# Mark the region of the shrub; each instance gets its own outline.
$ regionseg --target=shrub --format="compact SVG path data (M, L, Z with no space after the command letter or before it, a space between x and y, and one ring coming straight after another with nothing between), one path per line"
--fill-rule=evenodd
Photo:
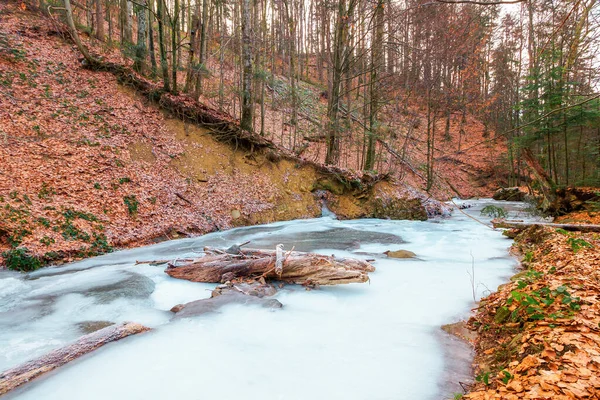
M124 203L127 207L129 215L133 217L137 215L138 207L138 202L135 195L131 195L123 197Z
M26 247L18 247L20 248L12 249L2 253L2 255L5 260L7 268L13 270L24 272L36 270L43 266L43 262L35 256L31 255Z
M506 218L508 214L507 213L503 208L492 205L489 205L484 207L481 211L481 215L487 216L493 218Z
M569 238L568 237L567 242L571 247L574 253L576 253L583 248L592 248L593 246L592 244L588 242L583 239L577 238Z

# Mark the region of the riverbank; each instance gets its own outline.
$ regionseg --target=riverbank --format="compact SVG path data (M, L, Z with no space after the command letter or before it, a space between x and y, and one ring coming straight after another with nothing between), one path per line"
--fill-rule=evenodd
M600 399L600 234L569 232L533 226L517 234L512 249L522 257L523 270L511 278L511 282L500 286L498 291L481 300L478 310L468 322L468 326L479 334L475 342L476 381L466 399Z

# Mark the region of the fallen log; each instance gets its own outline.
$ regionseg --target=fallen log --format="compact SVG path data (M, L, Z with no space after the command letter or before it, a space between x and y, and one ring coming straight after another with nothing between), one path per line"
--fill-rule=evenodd
M543 226L558 229L563 229L569 231L592 232L600 232L600 225L588 224L570 224L558 223L536 222L530 222L507 220L500 219L491 220L494 228L522 229L535 225Z
M360 283L368 281L368 272L372 272L376 269L369 263L361 260L292 251L286 253L282 260L279 256L281 263L281 270L277 270L277 251L248 249L238 254L225 253L217 249L205 248L207 255L192 262L177 266L169 265L165 272L172 277L197 282L217 283L242 278L261 277L277 280L288 283L303 284L330 285L352 283Z
M100 347L108 343L122 339L128 336L147 331L150 329L137 323L127 323L112 325L81 337L76 342L53 351L36 359L27 362L21 365L6 371L0 374L0 396L42 375L95 350Z

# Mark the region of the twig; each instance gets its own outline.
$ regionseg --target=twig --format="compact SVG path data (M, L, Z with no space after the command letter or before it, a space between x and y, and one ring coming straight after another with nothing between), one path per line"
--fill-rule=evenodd
M192 202L179 193L177 192L175 192L175 194L177 197L191 205L192 203Z
M291 250L288 253L283 261L283 263L285 263L294 250L295 248L295 246L293 246Z
M470 215L465 212L451 199L450 201L455 205L458 210L466 216L483 225L493 230L495 230L495 228L494 227L489 225Z
M135 265L144 264L155 264L157 265L169 263L172 260L150 260L140 261L136 260ZM172 263L177 263L178 261L185 262L191 262L195 260L193 259L176 259L172 261L174 262Z
M475 277L475 273L474 258L472 252L471 250L470 253L472 260L471 272L469 273L468 269L467 272L470 277L471 284L472 290L473 301L476 302L476 294Z

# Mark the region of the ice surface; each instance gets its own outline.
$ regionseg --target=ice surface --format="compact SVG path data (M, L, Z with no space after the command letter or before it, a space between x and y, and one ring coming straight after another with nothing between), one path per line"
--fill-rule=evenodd
M152 332L129 338L107 346L12 394L11 399L197 399L201 398L246 399L440 399L459 389L455 381L468 378L469 350L440 330L440 326L466 317L473 304L473 290L477 299L511 276L515 262L506 252L512 241L457 211L452 218L425 222L372 220L339 221L329 217L232 230L121 252L31 274L28 278L0 270L0 370L10 367L75 339L86 329L127 320L143 323L154 328ZM327 254L376 259L370 283L308 290L290 285L276 295L285 308L275 311L257 307L230 305L213 314L171 322L168 310L174 305L210 296L213 285L174 280L163 273L164 266L135 265L136 260L169 259L197 256L204 245L225 246L252 240L250 246L271 247L283 241L289 250L296 240L301 246ZM466 212L487 223L478 213L485 204L497 204L523 216L519 203L476 201ZM418 254L416 259L393 259L381 254L387 250L407 249Z

